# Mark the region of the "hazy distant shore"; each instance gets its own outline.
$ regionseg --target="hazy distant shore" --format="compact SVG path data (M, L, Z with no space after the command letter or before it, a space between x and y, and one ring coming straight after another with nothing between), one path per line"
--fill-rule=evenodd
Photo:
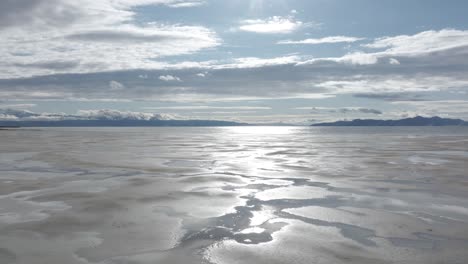
M251 123L245 123L229 121L209 120L124 120L120 119L118 120L80 120L36 121L0 121L0 128L35 127L218 127L241 126L309 126L304 124L300 125L294 124L272 123L259 124ZM310 126L359 126L447 126L468 126L468 122L460 119L452 119L436 117L427 117L418 117L395 120L384 120L362 119L358 119L350 121L340 121L325 123L319 123L313 124Z

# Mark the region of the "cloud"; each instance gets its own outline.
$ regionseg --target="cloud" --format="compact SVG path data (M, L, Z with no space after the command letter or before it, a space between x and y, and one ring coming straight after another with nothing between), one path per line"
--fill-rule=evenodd
M344 114L351 113L359 113L368 114L381 115L384 113L381 111L376 109L361 107L343 107L339 108L329 107L297 107L296 110L309 110L315 113L325 112L330 113L340 113Z
M393 93L359 93L353 94L354 97L361 98L379 100L387 101L391 102L396 101L426 101L422 96L421 94L416 94L408 92L402 93L395 93L391 92Z
M390 64L395 65L400 65L400 62L396 59L394 58L390 58L389 61Z
M201 106L194 105L190 106L178 106L158 107L146 107L143 109L150 110L269 110L272 108L268 107L244 106L224 106L226 107L220 106Z
M215 34L206 28L195 26L189 26L149 24L149 25L142 27L143 26L124 25L117 27L105 28L98 30L90 30L74 33L66 36L67 40L113 43L123 43L127 44L138 43L151 43L166 42L168 43L174 41L198 41L202 42L207 41L216 41L214 36L209 36Z
M392 76L357 76L354 80L332 81L328 81L317 84L318 87L322 87L328 90L332 90L336 93L385 93L430 92L454 89L466 89L468 86L468 78L462 79L454 77L438 76L418 76L414 77Z
M329 63L300 64L301 56L288 56L275 58L239 58L223 64L212 63L198 63L194 65L168 65L166 69L156 70L133 70L105 73L56 75L21 79L0 80L0 97L6 100L49 100L53 99L72 100L122 100L149 100L190 101L237 100L263 98L324 98L342 94L367 94L422 93L444 91L466 91L468 87L468 78L464 72L449 71L420 68L399 68L389 64L361 65ZM112 80L125 85L125 89L114 89L108 84ZM200 78L197 74L208 70L210 78Z
M170 75L163 75L159 77L159 79L166 82L170 82L174 81L181 82L181 79L179 77Z
M414 99L422 100L423 95L441 91L468 92L468 77L466 73L468 63L463 55L464 49L458 44L456 48L413 56L387 54L387 48L378 51L367 47L365 51L354 51L339 57L313 58L297 55L289 55L265 58L251 57L243 57L223 60L166 62L144 59L151 54L134 56L126 53L116 53L124 59L113 64L112 70L98 63L101 58L93 53L92 61L81 57L76 70L67 70L68 74L51 69L41 69L48 75L25 78L16 78L12 77L0 79L0 98L7 100L83 100L106 101L131 100L165 100L182 102L193 101L239 100L265 98L325 98L345 94L390 101L401 100L419 94ZM125 89L113 89L110 84L111 80L125 85ZM11 74L11 68L3 67L3 74ZM18 56L29 61L28 56ZM454 34L457 42L460 34ZM402 98L397 98L394 94L401 94ZM6 65L3 60L0 65Z
M101 25L112 25L131 21L135 14L132 10L133 7L148 5L165 5L171 7L190 7L200 5L205 1L191 0L82 0L78 1L72 0L17 0L15 1L0 1L0 28L33 29L48 29L52 28L57 29L75 27L85 27Z
M17 110L19 109L20 110L28 109L36 106L36 104L4 104L0 102L0 109L4 109Z
M122 84L116 81L110 81L109 85L110 89L115 91L117 90L121 90L125 88L126 87Z
M358 107L360 108L341 108L339 111L342 113L357 112L367 114L382 115L383 113L382 111L375 109L368 108L364 108Z
M462 47L467 48L468 46L468 31L449 29L445 29L438 31L426 31L413 35L403 35L392 37L385 37L376 39L373 43L361 45L364 47L375 49L385 49L384 54L398 56L419 56L425 54L458 48Z
M227 69L231 68L233 69L237 68L239 69L252 68L256 68L272 66L281 65L296 64L302 59L298 56L294 55L292 56L287 56L272 58L266 58L248 57L238 58L234 59L232 63L228 63L217 65L213 65L211 69Z
M341 43L350 43L359 41L365 39L363 38L352 37L342 36L329 36L331 37L317 38L310 38L302 40L297 41L291 40L283 40L278 42L278 44L308 44L315 45L320 44Z
M361 45L366 51L354 51L341 57L320 58L316 58L302 62L305 64L315 64L327 62L344 64L361 65L389 64L395 66L400 65L403 60L409 66L413 67L430 66L444 66L466 64L463 58L468 55L468 31L449 29L437 31L425 31L411 36L407 35L379 38L370 43Z
M341 57L318 58L316 58L299 63L303 65L306 64L317 64L331 62L340 64L361 65L372 65L377 63L378 62L378 58L379 57L374 54L370 53L358 52L352 52L354 53L349 53Z
M309 23L304 23L300 21L296 20L292 16L286 17L274 16L266 19L250 19L241 21L241 26L239 26L239 30L243 31L250 32L265 34L288 34L298 30L303 27L308 26L313 26Z
M44 69L58 71L66 71L72 69L73 69L79 66L80 62L79 60L74 61L68 60L49 60L47 61L40 61L29 63L14 63L13 65L20 68L29 69L27 68L34 69Z
M166 120L173 119L175 116L164 114L160 114L140 112L123 111L115 110L103 109L98 110L81 110L78 112L78 116L87 120L148 120L146 121L153 120Z
M204 1L179 1L171 4L168 4L169 7L174 8L181 8L194 7L204 5L207 3Z
M206 4L206 2L202 0L110 0L117 4L128 8L135 6L152 5L163 5L174 8L188 7L192 7Z
M77 114L73 115L62 113L37 113L26 110L5 108L4 109L0 108L0 121L49 121L72 120L112 120L116 121L125 120L140 120L144 121L157 120L168 120L178 118L177 116L166 114L161 114L141 112L122 111L106 109L92 110L80 110Z
M423 114L431 116L438 115L451 115L468 117L468 100L436 100L432 101L402 101L392 102L392 104L400 107L403 106L410 107L414 111Z
M154 59L170 56L196 53L204 49L213 48L220 45L221 41L215 32L205 27L177 24L143 23L136 23L134 7L142 5L165 5L171 7L192 6L203 1L135 0L137 1L103 0L96 1L90 0L75 1L69 0L21 0L0 3L0 53L2 57L0 78L19 78L60 73L81 73L142 68L155 68L160 64Z
M6 108L4 109L0 109L0 121L54 121L63 120L66 116L65 114L61 113L36 113L26 110Z

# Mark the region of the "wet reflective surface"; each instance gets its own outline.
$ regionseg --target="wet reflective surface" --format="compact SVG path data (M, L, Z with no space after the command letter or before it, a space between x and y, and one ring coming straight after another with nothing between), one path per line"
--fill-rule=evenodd
M461 263L466 263L468 256L468 128L311 128L289 127L234 127L234 128L64 128L0 130L0 263L72 263L136 264L157 263Z

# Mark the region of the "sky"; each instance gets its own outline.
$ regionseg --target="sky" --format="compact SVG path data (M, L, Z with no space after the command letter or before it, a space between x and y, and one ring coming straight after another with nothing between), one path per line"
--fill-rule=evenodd
M468 119L468 2L464 0L352 0L64 0L2 0L0 7L0 120L60 120L65 118L190 119L222 120L264 124L303 124L360 118L395 119L420 115Z

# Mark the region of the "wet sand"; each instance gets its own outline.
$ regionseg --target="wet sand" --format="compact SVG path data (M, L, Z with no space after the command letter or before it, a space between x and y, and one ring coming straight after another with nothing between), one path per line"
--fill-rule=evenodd
M468 128L350 128L234 127L226 128L54 128L34 130L22 129L0 130L0 263L37 264L82 264L217 263L222 264L253 263L373 263L466 263L468 253Z

